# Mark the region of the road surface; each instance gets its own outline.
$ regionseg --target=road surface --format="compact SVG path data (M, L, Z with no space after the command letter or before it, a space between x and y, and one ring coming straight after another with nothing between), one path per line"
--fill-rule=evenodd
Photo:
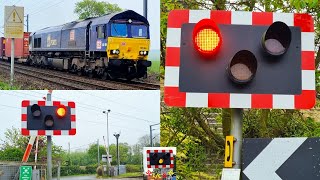
M60 180L97 180L100 178L95 178L97 177L93 175L89 176L91 175L87 176L73 176L65 177L61 177ZM141 180L142 178L142 177L140 178L121 178L121 179L122 180ZM114 178L109 178L107 179L105 180L120 180L120 179ZM55 178L53 178L53 180L58 180ZM100 180L102 180L101 178Z

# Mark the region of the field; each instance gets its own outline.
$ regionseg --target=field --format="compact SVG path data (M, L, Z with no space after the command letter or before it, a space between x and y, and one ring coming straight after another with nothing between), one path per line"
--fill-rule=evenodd
M152 66L148 68L148 72L157 73L159 73L160 65L160 61L158 60L156 61L152 61Z

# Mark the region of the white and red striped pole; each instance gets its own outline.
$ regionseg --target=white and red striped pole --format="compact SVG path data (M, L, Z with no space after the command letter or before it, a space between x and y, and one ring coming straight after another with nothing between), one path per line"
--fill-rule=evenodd
M22 159L22 162L27 162L30 154L31 152L31 150L33 146L36 136L31 136L29 140L29 142L26 149Z
M37 136L36 139L36 143L35 156L35 162L34 169L36 169L37 160L38 150L38 146L39 136Z

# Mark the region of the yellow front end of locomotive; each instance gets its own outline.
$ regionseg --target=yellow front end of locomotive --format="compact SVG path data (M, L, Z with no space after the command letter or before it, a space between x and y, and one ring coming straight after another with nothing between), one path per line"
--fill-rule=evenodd
M109 59L122 59L138 61L139 60L147 60L148 58L150 43L150 39L127 38L112 37L108 37L108 41L107 52Z

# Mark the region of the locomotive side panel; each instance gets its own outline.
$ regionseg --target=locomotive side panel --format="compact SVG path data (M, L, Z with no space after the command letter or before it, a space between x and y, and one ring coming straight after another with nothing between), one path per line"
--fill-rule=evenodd
M62 30L62 34L61 47L63 49L73 51L71 50L81 51L85 51L86 45L85 38L86 40L86 28L84 28L80 27L82 28L68 29Z
M107 29L105 24L98 24L100 25L95 25L91 26L90 33L91 31L90 50L91 51L97 51L104 52L106 51L107 43ZM105 23L107 23L106 21Z

